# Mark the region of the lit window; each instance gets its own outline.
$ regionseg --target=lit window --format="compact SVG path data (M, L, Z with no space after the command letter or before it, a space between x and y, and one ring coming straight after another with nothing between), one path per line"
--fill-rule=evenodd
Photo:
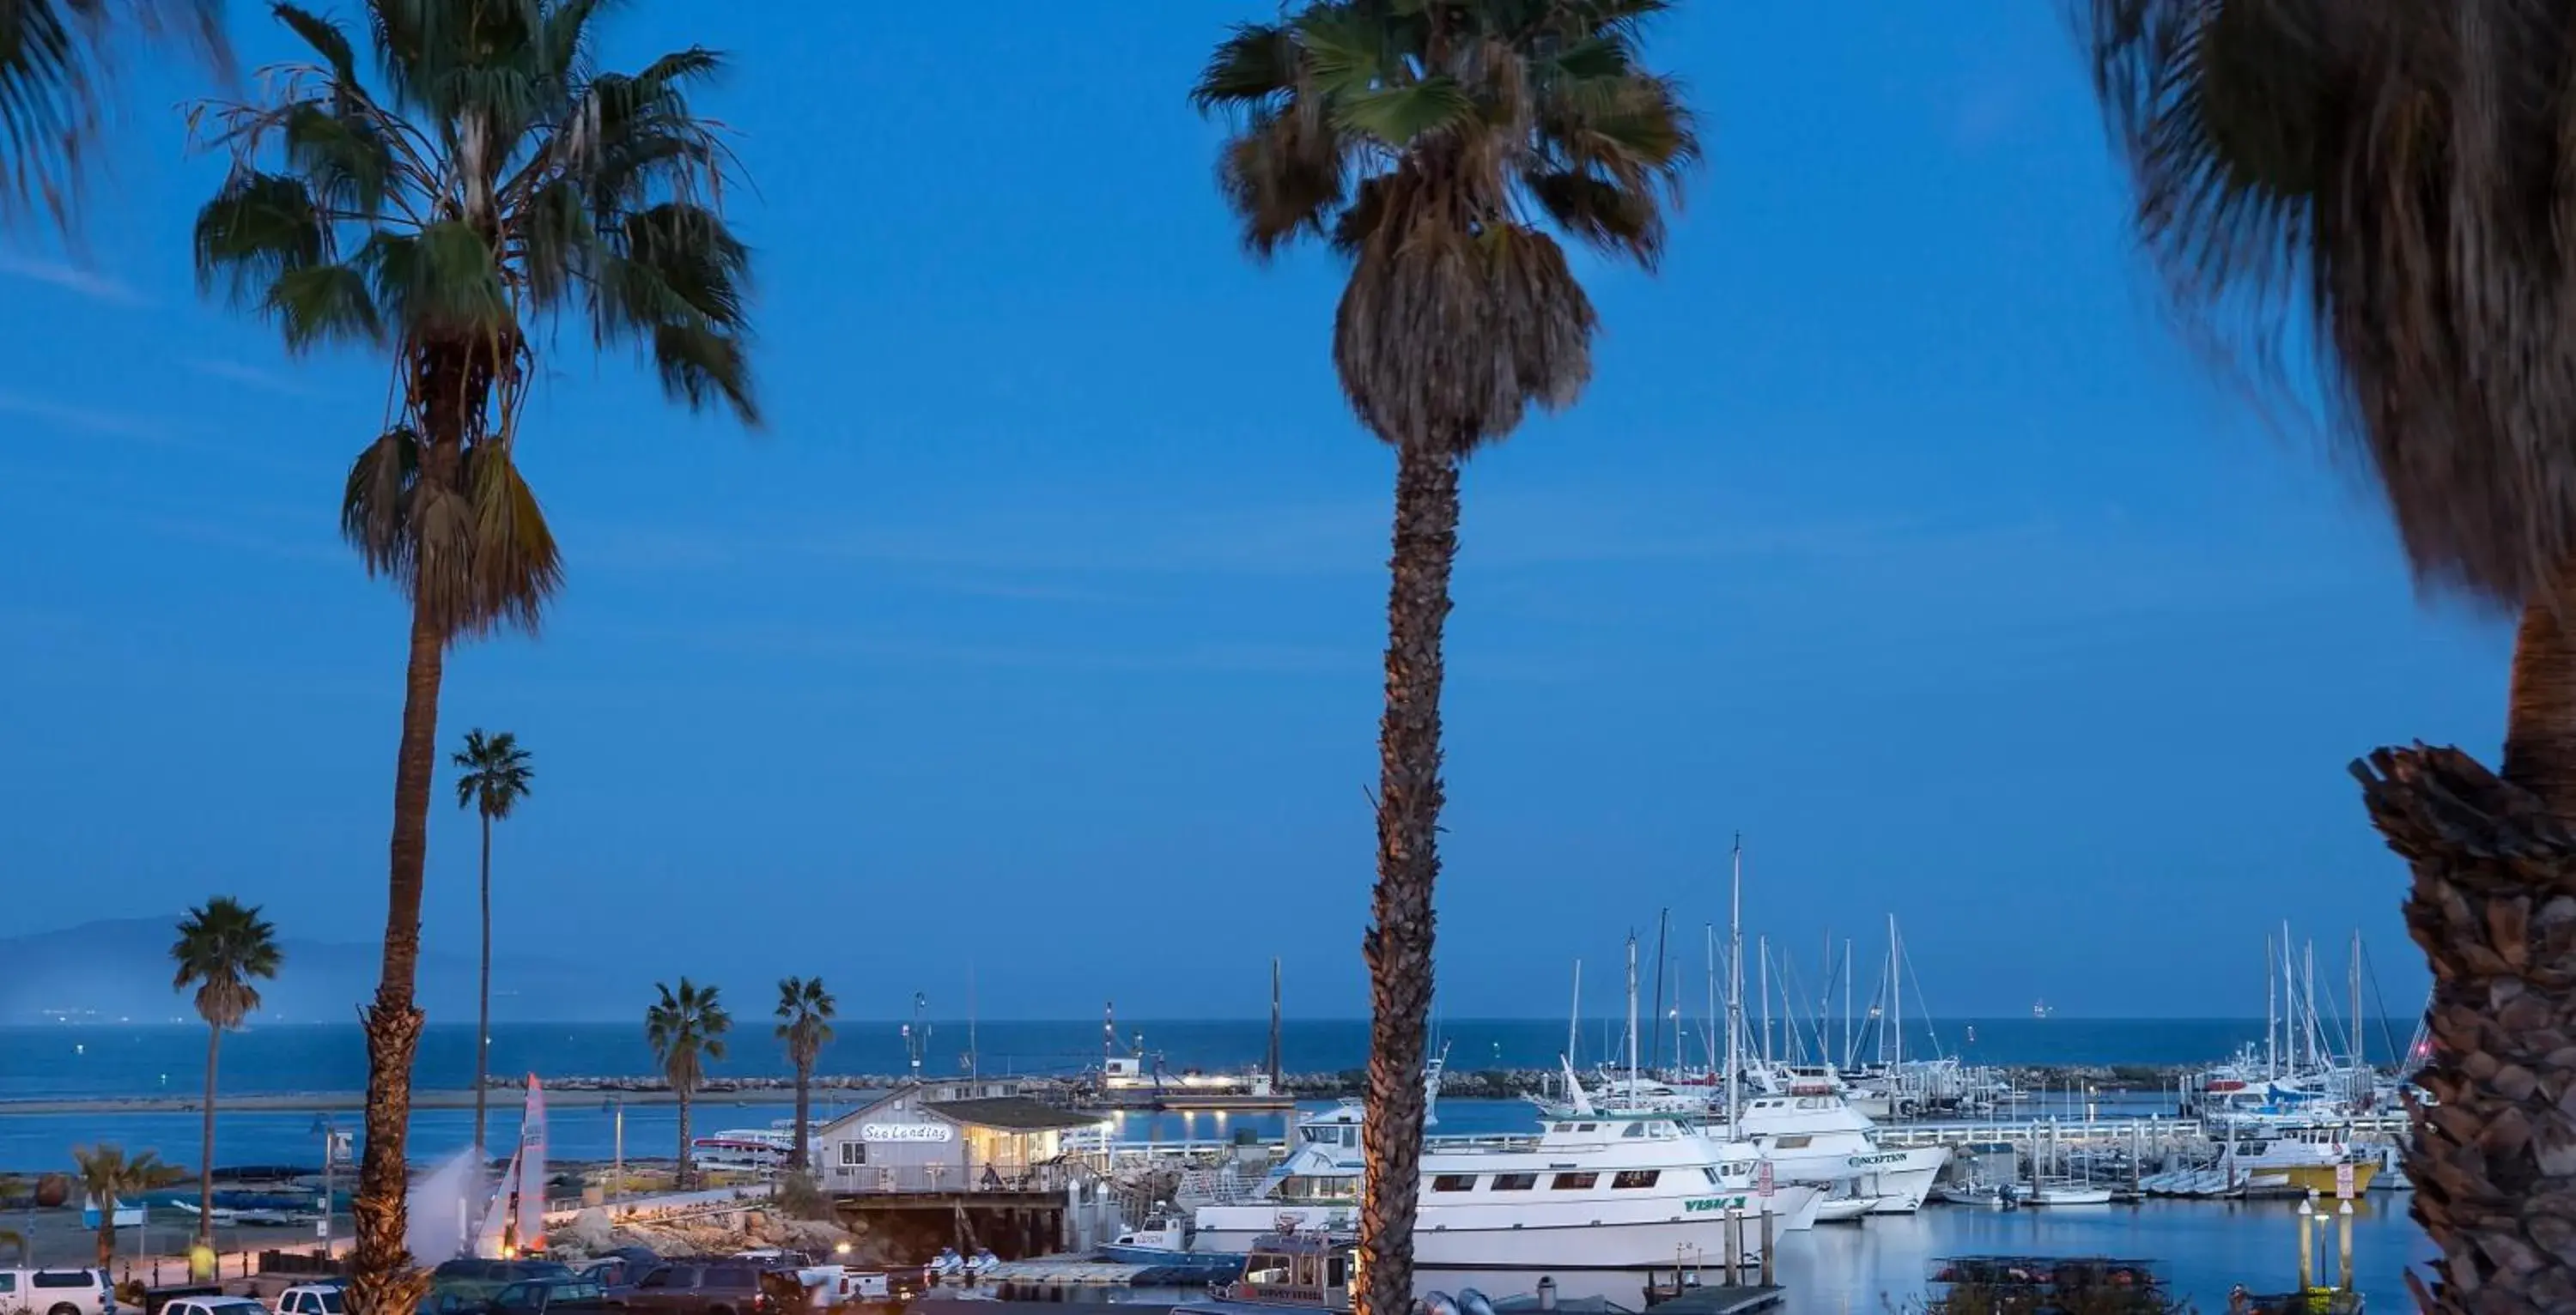
M1638 1189L1654 1187L1659 1177L1659 1170L1624 1170L1616 1174L1612 1185L1614 1189Z
M1595 1186L1598 1175L1594 1173L1584 1172L1582 1173L1558 1173L1552 1176L1551 1190L1589 1190Z

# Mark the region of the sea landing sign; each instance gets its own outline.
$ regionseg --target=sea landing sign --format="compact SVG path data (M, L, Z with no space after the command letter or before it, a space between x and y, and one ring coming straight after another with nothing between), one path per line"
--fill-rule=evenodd
M1688 1199L1685 1204L1686 1213L1715 1212L1735 1212L1747 1210L1749 1206L1749 1197L1738 1195Z

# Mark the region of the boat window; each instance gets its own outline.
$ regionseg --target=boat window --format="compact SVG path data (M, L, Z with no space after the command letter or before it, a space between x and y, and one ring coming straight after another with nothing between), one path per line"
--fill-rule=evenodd
M1333 1289L1342 1289L1348 1286L1348 1262L1343 1256L1336 1255L1328 1261L1327 1270L1328 1277L1326 1287Z
M1431 1185L1434 1192L1460 1192L1473 1190L1476 1182L1476 1174L1442 1174L1434 1177Z
M1626 1138L1642 1137L1645 1131L1645 1124L1631 1123L1624 1128L1621 1135Z
M1551 1190L1588 1190L1595 1186L1598 1174L1589 1172L1579 1173L1558 1173L1553 1175L1551 1182Z
M1529 1190L1535 1187L1538 1175L1531 1173L1509 1173L1496 1175L1492 1183L1492 1191L1512 1191Z
M1612 1185L1614 1189L1637 1189L1654 1187L1659 1179L1659 1170L1648 1169L1620 1171L1616 1174Z
M1566 1133L1572 1131L1572 1124L1561 1122L1553 1125L1551 1131L1558 1133Z
M1286 1286L1290 1279L1289 1261L1286 1256L1267 1254L1254 1254L1248 1262L1244 1274L1244 1282L1257 1285Z
M1710 1184L1720 1184L1722 1180L1719 1173L1715 1168L1703 1167L1703 1172Z
M1581 1123L1576 1126L1575 1132L1591 1132L1597 1130L1597 1125L1593 1123Z
M1775 1138L1773 1146L1777 1149L1804 1149L1812 1144L1812 1135L1796 1134L1794 1135L1782 1135Z
M1295 1271L1297 1285L1301 1287L1317 1287L1318 1273L1318 1257L1312 1254L1301 1254L1296 1259Z

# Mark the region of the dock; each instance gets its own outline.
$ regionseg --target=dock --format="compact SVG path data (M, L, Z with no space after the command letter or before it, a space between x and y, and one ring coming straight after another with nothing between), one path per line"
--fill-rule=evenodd
M1786 1288L1775 1284L1705 1285L1685 1288L1679 1294L1649 1307L1655 1315L1746 1315L1775 1308L1785 1300Z

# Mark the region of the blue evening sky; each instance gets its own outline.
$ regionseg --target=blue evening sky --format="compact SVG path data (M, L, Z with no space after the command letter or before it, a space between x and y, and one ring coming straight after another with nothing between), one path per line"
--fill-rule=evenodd
M1604 325L1591 392L1472 464L1452 629L1440 1003L1451 1016L1557 1013L1578 954L1604 1003L1621 937L1669 906L1692 949L1723 906L1729 833L1748 838L1747 923L1782 938L1812 978L1823 937L1853 934L1870 964L1894 913L1936 1012L2259 1014L2265 928L2290 917L2341 983L2344 938L2360 927L2396 1009L2420 999L2422 969L2395 912L2404 873L2367 827L2344 765L2370 746L2419 737L2495 751L2509 635L2489 618L2417 601L2368 490L2303 440L2262 431L2175 346L2125 240L2122 197L2076 57L2050 6L1690 0L1651 45L1694 89L1710 149L1659 275L1584 261ZM1293 1014L1360 1014L1391 459L1348 418L1327 358L1339 270L1320 254L1247 264L1210 182L1218 134L1183 99L1209 44L1269 3L716 4L642 0L610 27L613 64L694 40L732 52L738 72L702 104L736 128L755 186L730 198L760 260L764 436L669 408L642 372L564 333L522 451L569 558L570 584L541 640L502 639L453 655L440 735L508 727L538 754L538 793L498 842L504 952L616 963L616 980L688 972L758 999L780 972L823 972L852 1014L893 1015L916 989L957 1001L971 960L986 1017L1257 1015L1270 954L1284 956ZM379 930L404 615L334 537L338 481L384 413L385 367L359 354L289 361L269 330L194 293L186 228L219 167L185 154L176 104L205 81L151 66L129 80L130 121L92 198L85 253L23 235L0 267L0 527L2 933L166 910L236 892L303 937L363 941ZM440 782L426 931L446 952L471 953L475 841ZM254 64L286 49L245 4L235 23Z

